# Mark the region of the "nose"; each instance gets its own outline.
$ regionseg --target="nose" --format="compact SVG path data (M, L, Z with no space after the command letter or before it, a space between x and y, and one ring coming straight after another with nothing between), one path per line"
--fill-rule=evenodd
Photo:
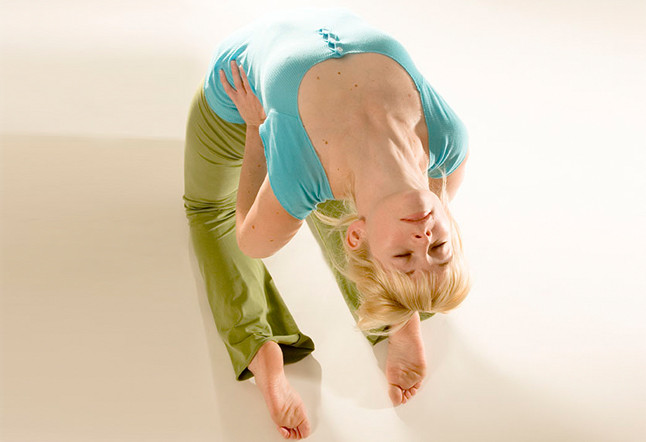
M423 232L423 236L420 232L415 233L414 236L416 239L420 239L424 237L429 238L431 237L431 233L430 229L426 228Z

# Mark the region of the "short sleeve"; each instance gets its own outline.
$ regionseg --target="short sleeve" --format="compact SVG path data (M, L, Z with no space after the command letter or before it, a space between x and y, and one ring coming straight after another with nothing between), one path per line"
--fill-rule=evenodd
M427 122L429 141L429 167L426 174L432 178L440 178L444 175L449 175L457 169L466 156L468 148L468 133L465 125L457 115L446 102L424 78L421 91L425 115Z
M317 204L333 197L325 171L299 119L270 109L266 119L260 127L259 132L263 142L269 180L272 189L278 201L289 214L298 219L304 219L315 209Z
M436 157L437 162L429 167L428 172L428 176L432 178L440 178L444 175L448 176L456 170L465 158L468 148L468 132L461 120L455 119L448 125L444 127L440 139L436 140L443 145L443 155Z

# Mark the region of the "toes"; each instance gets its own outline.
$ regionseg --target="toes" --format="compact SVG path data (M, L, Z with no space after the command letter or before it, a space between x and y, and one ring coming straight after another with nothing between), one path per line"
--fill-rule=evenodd
M407 390L393 384L390 384L389 389L389 396L394 406L397 406L401 404L406 404L418 391L421 382L419 382Z
M394 406L402 405L407 403L417 392L418 388L414 386L407 390L395 385L390 384L389 389L389 395L392 402Z
M389 384L389 396L394 406L401 404L404 398L403 393L400 387L391 384L390 386Z
M297 427L299 433L302 438L305 438L309 436L311 431L310 425L308 420L305 420L302 424Z
M296 429L284 427L279 427L278 429L283 438L291 440L295 440L300 439L306 436L301 433Z

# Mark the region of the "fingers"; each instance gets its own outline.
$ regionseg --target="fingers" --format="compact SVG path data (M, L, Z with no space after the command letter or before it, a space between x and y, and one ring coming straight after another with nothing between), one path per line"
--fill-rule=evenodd
M231 62L231 70L235 89L230 84L223 69L219 70L220 78L221 82L225 91L230 98L234 101L235 94L243 92L244 93L250 89L250 87L245 87L245 84L249 86L248 80L244 71L240 72L236 63L234 59Z
M231 100L235 102L236 101L235 96L236 92L229 83L223 70L220 70L220 79L224 89L227 94Z
M231 71L235 88L229 82L223 68L219 71L221 83L225 92L235 105L244 121L249 125L260 126L267 117L262 104L253 92L247 75L242 66L238 66L236 60L231 60Z
M242 83L240 71L236 61L232 59L231 64L231 71L232 71L235 88L238 91L242 92L246 92L246 91Z
M247 93L252 91L247 75L242 66L238 66L235 60L231 60L231 70L235 88L231 86L223 69L219 71L221 82L225 91L229 97L235 102L235 97L242 94L246 95Z
M239 68L240 75L242 79L245 90L250 92L251 91L251 87L248 78L244 69L241 65Z

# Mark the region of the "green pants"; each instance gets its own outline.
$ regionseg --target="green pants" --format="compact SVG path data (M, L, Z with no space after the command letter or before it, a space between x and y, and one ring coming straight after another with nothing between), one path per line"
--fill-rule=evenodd
M261 346L268 341L275 341L282 348L285 364L299 361L314 350L314 344L309 337L301 333L262 261L245 255L238 249L235 232L235 217L236 197L245 144L246 125L232 124L222 119L209 108L201 85L192 100L187 125L185 151L185 184L184 205L189 222L191 238L203 278L217 329L227 348L238 380L244 380L253 376L247 367ZM342 234L331 229L311 214L306 221L323 252L325 258L353 315L358 306L358 298L355 286L332 267L331 260L341 258L343 253ZM337 216L342 213L343 207L340 201L332 200L319 205L319 210L328 215ZM372 335L365 335L373 345L385 338Z

